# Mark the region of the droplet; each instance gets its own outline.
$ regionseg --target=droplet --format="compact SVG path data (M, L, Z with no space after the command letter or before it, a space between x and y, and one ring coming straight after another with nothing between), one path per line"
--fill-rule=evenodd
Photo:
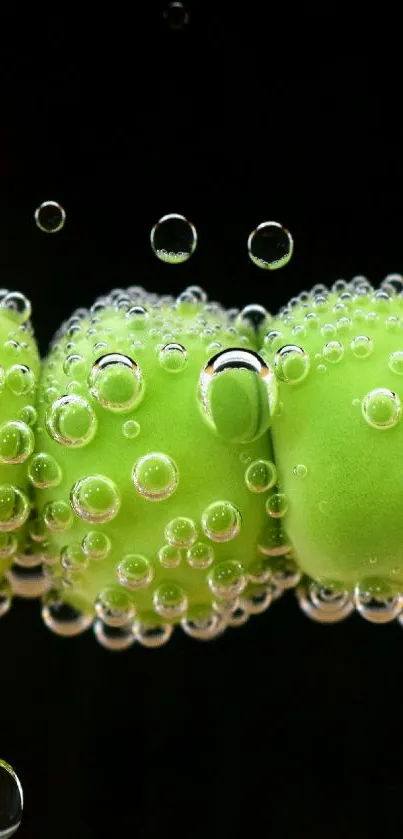
M121 626L127 623L134 618L135 612L135 608L128 592L117 586L108 586L100 592L95 602L95 612L107 626Z
M132 590L135 590L147 587L151 582L154 575L154 571L150 562L143 556L135 554L129 554L122 559L117 568L117 577L122 586Z
M30 405L25 405L18 414L18 418L29 426L33 427L37 424L38 415L36 410L34 406Z
M143 393L143 377L140 369L133 359L120 353L111 353L98 358L92 366L88 381L91 394L106 409L118 412L130 409L140 403Z
M343 357L344 353L344 348L343 344L336 340L335 341L331 341L325 344L323 348L323 356L326 361L332 363L337 363L341 361Z
M276 351L274 358L274 368L276 376L279 380L291 384L297 384L303 381L309 373L310 367L310 356L304 349L296 345L286 345Z
M143 621L139 621L134 623L136 640L143 646L150 648L157 648L162 646L168 642L173 632L173 624L155 624Z
M35 441L34 435L32 429L24 423L20 421L9 421L0 426L0 462L7 464L17 464L25 462L33 452Z
M381 586L373 585L366 586L364 582L362 585L357 585L354 591L354 602L357 610L367 621L377 624L385 624L395 619L402 612L403 606L403 594L387 595L381 591Z
M121 501L119 492L117 486L112 480L105 476L99 475L93 475L82 478L73 485L70 495L70 501L74 511L81 519L94 523L104 523L115 518L119 512Z
M322 623L333 623L338 622L349 616L354 609L354 604L350 596L348 591L338 590L337 586L326 586L314 581L309 581L305 580L298 587L296 591L299 604L301 608L307 616L316 621Z
M403 375L403 351L396 351L391 353L388 363L389 369L396 374Z
M140 424L135 420L128 420L123 423L122 428L123 435L128 439L133 439L137 437L140 433Z
M59 465L52 455L42 452L34 455L28 467L28 477L34 486L41 489L45 489L58 486L62 479L62 471Z
M169 544L163 546L158 552L158 558L162 566L166 568L177 568L180 564L182 559L182 555L180 550L173 545Z
M12 589L10 583L4 578L0 580L0 617L4 616L9 610L11 606L12 600Z
M227 542L237 537L240 531L241 525L241 515L238 509L230 501L217 501L209 505L203 513L202 518L202 527L205 535L213 541L218 542Z
M43 516L46 527L52 532L57 533L68 530L72 526L73 520L73 516L71 508L64 500L54 500L45 505Z
M287 513L288 509L288 499L285 494L280 492L276 492L269 496L266 502L266 511L270 517L278 519L281 518Z
M166 370L175 373L180 372L187 366L187 353L185 347L180 344L174 343L168 343L159 352L159 356L158 356L160 365Z
M134 623L130 622L122 626L110 626L98 618L93 625L95 637L100 644L105 648L112 651L117 651L126 650L136 642Z
M195 228L184 216L177 214L169 214L160 218L151 230L151 245L154 252L159 259L165 262L173 264L180 263L187 261L193 253L196 247L197 241L197 233Z
M188 549L186 556L187 561L190 566L195 569L205 569L210 567L214 561L215 555L213 547L207 544L200 542L196 542L193 546Z
M360 335L353 338L350 343L350 348L354 355L358 358L365 358L369 356L373 352L374 346L372 339L369 337L364 335Z
M165 537L168 543L178 548L188 548L193 545L197 538L197 531L193 520L187 517L177 517L168 523L165 529Z
M304 478L307 474L307 467L303 464L299 464L294 467L293 472L295 476Z
M377 388L366 394L362 401L362 413L368 424L374 428L381 430L395 426L400 419L402 412L402 408L400 400L396 393L386 388Z
M167 619L173 619L183 617L187 610L188 602L186 594L182 587L173 582L167 582L161 584L154 593L153 598L153 606L158 615Z
M111 548L111 542L108 536L104 533L97 531L90 531L85 536L82 543L82 549L84 553L89 559L102 560L108 556Z
M7 532L17 530L27 519L30 511L30 503L27 497L23 491L9 484L2 484L0 487L0 532Z
M189 14L182 2L178 2L178 0L169 3L163 14L164 20L171 30L183 30L187 25L189 21Z
M213 595L220 598L228 599L232 599L238 596L246 586L247 580L242 567L241 563L235 560L224 560L214 566L209 573L208 578L208 584Z
M60 559L61 565L64 570L74 572L80 572L89 566L89 558L83 551L80 545L76 544L66 546L61 550Z
M91 442L95 435L97 428L97 419L95 414L88 402L80 396L75 394L69 394L58 398L47 411L45 419L47 431L52 438L61 445L76 447L82 447Z
M179 480L179 473L175 463L169 456L162 453L150 453L140 458L134 466L132 474L132 479L136 490L141 496L150 501L160 501L170 497L174 493L177 488Z
M65 637L72 637L82 633L90 627L93 620L93 616L91 612L83 612L78 610L68 603L63 601L61 593L55 589L51 589L43 598L42 618L47 627L56 634Z
M280 268L287 264L292 255L294 246L293 240L290 233L277 222L263 222L250 234L247 245L250 258L258 267L266 269L273 270Z
M10 839L18 829L21 823L23 808L23 792L21 784L16 774L10 765L0 758L0 839Z
M34 373L27 365L19 364L15 364L7 370L6 381L7 386L12 393L17 396L27 395L33 391L35 387L36 381Z
M66 214L64 209L58 202L49 200L42 203L36 210L34 216L37 227L42 231L46 233L55 233L60 231L64 226L66 219Z
M12 533L7 533L0 532L0 559L5 559L9 558L15 554L18 545L18 541L16 535Z
M277 473L275 465L271 461L259 459L249 465L245 473L245 481L246 485L250 491L257 493L265 492L270 489L275 485L277 478Z

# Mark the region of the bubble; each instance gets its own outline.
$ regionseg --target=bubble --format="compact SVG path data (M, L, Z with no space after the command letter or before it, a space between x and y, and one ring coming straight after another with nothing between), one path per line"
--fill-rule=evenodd
M199 640L211 640L217 636L222 630L223 626L223 622L219 615L215 613L207 606L197 608L193 607L191 617L182 618L181 622L181 626L186 635Z
M6 533L0 532L0 559L5 559L9 558L14 555L17 549L18 543L17 537L12 533Z
M150 562L143 556L136 554L129 554L122 559L117 568L117 577L122 586L132 590L135 590L147 587L151 582L154 575L154 571Z
M88 567L89 559L82 549L80 545L68 545L61 549L60 559L61 565L64 570L74 572L83 570Z
M182 557L181 551L173 545L169 544L163 546L158 552L158 558L162 566L166 568L176 568L180 565Z
M99 475L92 475L80 479L73 486L70 495L70 501L74 511L81 519L94 523L104 523L115 518L119 512L121 501L119 492L117 486L112 480L105 476Z
M342 620L350 615L354 609L354 605L350 596L347 591L338 590L336 586L326 586L314 581L305 581L297 587L296 592L299 604L301 608L307 616L316 621L322 623L334 623Z
M183 30L187 25L189 21L189 14L183 3L176 0L173 2L168 3L167 7L164 11L163 16L164 20L171 30Z
M6 379L6 383L8 388L14 395L19 396L26 395L30 393L34 390L36 383L35 375L31 369L27 365L19 364L15 364L7 370Z
M31 455L33 451L35 443L35 439L32 429L24 423L20 421L11 421L2 424L0 427L0 462L6 464L17 464L25 462Z
M84 553L89 559L102 560L108 556L111 548L111 542L108 536L104 533L97 531L90 531L85 536L82 543L82 549Z
M28 467L28 476L33 485L37 488L41 489L45 489L58 486L62 479L62 471L59 465L52 455L42 452L34 455Z
M274 368L277 379L288 384L297 384L303 381L309 373L310 367L310 359L309 354L300 347L296 345L286 345L276 351L274 358Z
M93 626L96 639L103 647L112 651L117 651L126 650L136 642L135 631L132 621L121 627L109 626L100 619L96 619Z
M159 259L167 263L175 264L187 261L194 252L197 244L197 233L195 228L184 216L177 214L169 214L160 218L151 230L151 245L154 252Z
M13 311L15 317L20 324L26 323L29 319L31 315L31 304L27 297L20 292L16 291L13 291L6 294L1 301L1 306L10 310Z
M27 520L30 510L30 503L24 492L17 488L9 484L2 484L0 487L0 532L9 532L17 529Z
M196 542L193 546L188 549L186 556L187 561L190 566L195 569L205 569L210 567L214 561L215 555L213 547L207 544L200 542Z
M336 340L335 341L331 341L325 344L323 348L323 355L324 359L328 362L337 363L342 360L344 353L344 348L343 344Z
M35 426L37 422L38 416L37 412L34 406L28 405L22 408L18 415L19 419L26 424L31 427Z
M272 587L263 585L258 587L254 587L252 592L249 593L245 592L244 596L240 598L238 608L239 608L248 615L263 613L271 604L273 598Z
M35 211L34 217L37 226L42 232L49 233L55 233L60 231L64 226L66 219L66 214L64 209L58 202L49 200L42 203Z
M271 582L274 586L279 587L283 590L295 587L300 582L302 574L295 562L290 556L282 556L277 559L272 573Z
M197 538L197 531L193 520L187 517L177 517L169 522L165 529L165 537L168 543L178 548L188 548L193 545Z
M173 582L167 582L160 585L153 594L153 606L158 615L167 619L173 619L183 617L187 610L188 602L186 594L182 587Z
M163 453L150 453L140 458L134 466L132 474L132 479L136 490L141 496L150 501L157 501L164 500L172 495L177 488L179 480L179 473L176 465L172 459L167 455Z
M246 328L254 332L257 332L265 325L269 318L268 311L262 306L258 304L249 304L240 311L235 320L235 325L237 329L241 330Z
M55 533L66 531L72 526L73 520L73 515L69 504L62 500L54 500L45 505L43 517L45 524L48 529Z
M158 356L160 365L166 370L173 373L180 372L187 366L187 353L185 347L180 344L174 343L168 343L159 352L159 356Z
M275 465L271 461L259 459L249 465L245 473L245 481L246 485L250 491L257 493L265 492L273 487L277 479L277 473Z
M95 414L88 402L80 396L75 394L69 394L56 399L51 407L47 410L45 420L47 430L50 436L57 442L62 445L74 447L82 447L91 442L95 435L97 428L97 419Z
M148 311L144 306L140 305L136 305L129 308L126 314L126 318L129 323L129 327L132 332L141 332L146 329L149 323L150 319L150 315Z
M91 394L104 408L118 412L130 409L137 405L141 400L143 393L143 378L140 368L130 357L117 353L111 353L97 359L92 366L88 382Z
M391 371L402 376L403 372L403 351L396 351L391 353L390 358L389 356L388 366Z
M123 435L128 439L133 439L137 437L140 433L140 425L137 421L133 420L128 420L123 423L122 428Z
M294 246L293 240L290 233L277 222L263 222L250 234L247 245L250 258L258 267L265 269L274 270L282 267L288 263L292 255Z
M220 598L228 599L232 599L238 596L244 589L247 581L241 563L235 560L225 560L214 566L209 573L208 578L208 584L213 595Z
M285 494L280 492L276 492L269 496L266 502L266 511L270 517L277 519L283 517L287 513L288 509L288 499Z
M1 839L10 839L18 829L21 823L23 808L23 792L21 784L16 774L10 765L0 758L0 835Z
M384 624L396 619L403 609L403 595L399 594L392 596L385 595L381 591L377 591L378 586L374 585L366 588L364 583L362 586L358 585L354 591L354 602L357 610L367 621L377 624Z
M63 371L65 375L75 380L84 378L86 370L86 365L85 360L82 355L75 353L71 353L65 360L63 364Z
M0 580L0 617L4 616L7 613L11 606L12 600L12 589L10 583L4 578Z
M401 418L402 408L400 400L396 393L385 388L379 388L373 390L366 394L362 401L362 414L369 425L374 428L381 430L394 427Z
M135 632L136 640L143 646L150 648L157 648L163 646L171 637L173 630L172 624L155 624L143 621L139 621L135 623Z
M364 335L360 335L353 338L350 343L350 348L354 355L358 358L365 358L369 356L373 351L374 346L371 338Z
M55 589L51 589L43 598L42 617L44 622L48 628L58 635L66 637L72 637L77 635L88 629L92 622L93 618L93 614L83 612L76 609L71 605L63 601L61 593Z
M205 535L213 541L218 542L227 542L237 537L240 531L241 525L241 515L238 509L230 501L217 501L209 505L203 513L202 518L202 528Z
M204 289L197 285L191 285L184 290L199 302L204 304L207 303L207 295Z
M306 466L303 464L299 464L294 467L293 472L295 476L304 478L305 477L306 477L308 471Z
M118 586L108 586L101 591L95 601L95 610L97 615L103 622L109 626L116 627L122 626L134 618L135 612L135 608L128 593Z

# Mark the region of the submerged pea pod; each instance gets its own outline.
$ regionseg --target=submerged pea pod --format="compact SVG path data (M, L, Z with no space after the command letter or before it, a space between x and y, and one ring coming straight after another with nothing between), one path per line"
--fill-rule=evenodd
M136 640L147 646L158 646L168 640L176 622L192 637L208 639L246 620L251 613L262 611L285 586L271 583L270 557L285 551L277 519L267 513L266 497L276 480L268 430L277 406L277 383L272 371L256 351L255 328L247 316L234 320L218 303L208 303L204 291L193 286L175 299L146 293L141 287L131 287L97 300L89 311L80 309L61 328L43 365L39 394L36 450L29 464L29 472L36 489L38 548L43 553L52 588L44 599L42 616L49 627L60 634L74 635L93 624L97 639L110 649L124 649Z

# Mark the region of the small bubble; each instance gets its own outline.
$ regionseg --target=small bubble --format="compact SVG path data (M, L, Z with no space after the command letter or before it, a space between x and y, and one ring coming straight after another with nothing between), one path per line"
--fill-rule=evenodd
M40 489L45 489L58 486L62 479L62 471L56 460L49 453L40 452L35 454L28 467L28 476L33 485Z
M136 305L129 308L126 314L126 318L128 321L129 329L133 332L141 332L146 329L149 324L150 319L150 315L148 311L144 306L140 305Z
M263 222L250 234L247 245L250 258L257 266L265 269L274 270L282 267L288 263L292 255L294 246L293 240L290 233L277 222Z
M298 464L298 465L294 467L293 472L295 476L304 478L307 474L307 467L303 464Z
M34 406L30 405L25 405L18 414L18 418L29 426L33 427L37 424L38 415L36 410Z
M91 475L83 478L77 481L73 486L71 490L70 497L71 504L76 515L85 521L96 523L104 523L115 518L119 512L121 501L119 492L115 483L107 477L100 475Z
M209 505L203 513L202 518L202 528L205 535L213 541L218 542L227 542L237 537L241 528L241 515L238 509L230 501L217 501Z
M0 462L7 464L17 464L25 462L30 456L34 450L35 440L32 429L24 423L20 421L9 421L0 426Z
M26 323L29 319L31 315L31 304L27 297L20 292L14 292L8 292L1 301L1 305L3 308L7 308L13 311L14 315L20 324Z
M362 401L362 412L365 419L370 426L377 429L386 429L395 426L400 419L402 412L402 408L400 400L396 393L385 388L379 388L373 390L366 394Z
M150 562L143 556L135 554L129 554L123 558L117 567L117 577L121 585L131 590L141 589L147 587L151 582L154 575L154 571Z
M164 262L174 264L181 263L187 261L194 252L197 244L197 233L195 228L184 216L177 214L169 214L160 218L152 229L150 238L152 248L157 257Z
M269 320L269 313L264 307L258 304L249 304L242 309L237 316L235 320L235 327L240 330L247 329L254 333L261 329Z
M261 459L255 461L249 465L245 473L245 483L249 490L256 493L264 492L272 488L276 482L277 478L276 466L270 461Z
M100 592L94 604L96 613L106 625L119 627L124 625L134 618L135 612L135 607L131 600L129 593L116 586L108 586Z
M104 408L117 412L124 411L137 405L141 400L143 393L143 379L140 367L129 357L118 353L114 353L103 356L95 361L91 369L88 382L91 394Z
M281 518L287 513L288 509L288 498L284 493L278 492L273 494L269 496L266 502L266 511L270 517L277 519Z
M123 435L128 439L133 439L137 437L140 433L140 424L135 420L128 420L123 423L122 428Z
M354 593L354 601L356 608L360 615L371 623L380 624L388 623L398 617L402 611L403 605L403 594L398 594L394 596L384 593L382 585L377 584L376 580L370 580L356 586Z
M34 217L37 227L42 231L46 233L55 233L60 231L64 226L66 219L66 213L62 206L57 201L44 201L35 211Z
M172 544L168 544L163 546L158 552L158 558L162 566L166 568L176 568L180 565L182 557L180 550Z
M12 556L16 553L18 542L17 537L12 533L6 533L0 532L0 559L6 559Z
M361 335L353 338L350 343L350 348L354 355L358 358L365 358L369 356L373 351L374 346L371 338L367 336Z
M209 573L208 578L208 583L211 591L214 596L219 598L232 599L238 596L244 589L247 581L241 563L235 560L225 560L215 565Z
M295 345L287 345L276 351L274 358L274 368L277 379L288 384L297 384L303 381L309 373L310 367L310 355L300 347Z
M17 364L9 368L6 377L6 382L7 386L12 393L17 396L25 395L32 392L34 390L36 382L35 376L33 372L28 366L21 364Z
M135 636L137 641L143 646L149 648L157 648L162 646L168 642L173 632L173 625L168 623L161 624L160 622L156 624L142 621L135 622Z
M134 466L132 474L132 478L136 491L149 501L158 501L163 500L171 496L177 488L179 480L179 475L178 470L174 462L169 456L162 453L150 453L140 458Z
M78 380L84 378L86 370L86 365L85 360L82 355L75 353L71 353L65 360L63 364L63 370L66 376L70 377L72 379Z
M389 358L388 365L390 370L395 373L401 375L403 374L403 351L396 351L392 352Z
M180 344L175 343L171 343L165 345L159 352L158 356L160 365L166 370L170 372L181 372L186 367L187 361L187 353L185 347Z
M214 560L215 556L213 547L207 544L200 542L196 542L193 546L188 549L186 556L187 561L190 566L195 569L205 569L211 566Z
M47 503L44 509L44 521L47 528L51 531L55 533L66 531L72 526L73 520L73 515L70 507L64 500L56 500Z
M91 626L93 618L92 612L86 613L82 612L76 609L71 605L63 601L60 592L55 589L51 589L43 598L42 618L47 627L56 634L63 637L73 637L80 634Z
M171 30L177 30L175 31L183 30L187 25L189 21L189 15L188 10L184 7L183 3L176 0L174 2L170 2L164 11L163 16L164 20Z
M56 399L47 411L45 420L48 433L55 441L62 445L74 447L82 447L91 442L95 435L97 428L97 418L89 403L79 395L69 394Z
M153 606L158 615L167 619L173 619L183 617L187 610L188 602L186 594L182 587L173 582L167 582L160 585L153 594Z
M344 353L344 348L343 344L335 340L336 341L331 341L325 344L323 348L323 357L327 362L336 363L340 362L342 360Z
M21 353L21 345L16 341L10 339L4 343L3 348L4 353L7 357L11 357L13 358L17 356Z
M10 839L18 829L21 823L23 808L23 792L21 784L16 774L10 765L0 758L0 835L1 839Z
M0 487L0 532L8 532L16 530L27 520L30 510L30 503L27 497L23 491L9 484L2 484Z
M88 567L89 562L89 558L83 551L79 545L69 545L62 548L60 556L60 561L62 568L66 571L74 572L83 570Z
M165 537L168 543L178 548L188 548L192 546L197 538L197 531L194 523L192 519L185 517L177 517L169 522L165 529Z
M82 549L84 553L89 559L102 560L108 556L111 548L111 542L108 536L104 533L96 531L90 531L85 536L82 543Z

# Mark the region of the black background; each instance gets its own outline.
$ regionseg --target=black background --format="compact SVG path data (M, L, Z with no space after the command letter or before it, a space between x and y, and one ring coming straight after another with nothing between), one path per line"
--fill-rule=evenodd
M43 353L56 328L73 310L114 287L138 283L156 291L175 293L196 282L228 306L259 302L274 311L301 289L362 273L377 284L385 274L403 269L401 84L400 51L393 42L394 20L360 19L355 23L336 9L294 11L289 7L188 3L189 23L183 31L172 31L163 19L164 5L149 1L124 11L112 6L83 20L83 12L22 10L0 14L0 285L25 292L32 300L36 333ZM121 654L99 648L91 632L70 641L53 636L41 623L38 604L18 601L0 623L0 755L16 768L25 790L25 811L19 837L129 837L180 836L359 837L396 835L402 827L402 629L397 625L376 627L355 616L334 627L318 626L304 617L290 593L261 616L207 645L178 633L159 651L135 647ZM162 214L183 211L199 229L199 246L189 263L178 267L160 264L149 248L149 229ZM267 219L281 220L293 233L296 253L287 268L268 274L249 262L245 240L255 225ZM37 204L49 198L59 200L68 213L64 230L53 237L39 232L32 219ZM376 36L369 34L369 23L376 23Z

